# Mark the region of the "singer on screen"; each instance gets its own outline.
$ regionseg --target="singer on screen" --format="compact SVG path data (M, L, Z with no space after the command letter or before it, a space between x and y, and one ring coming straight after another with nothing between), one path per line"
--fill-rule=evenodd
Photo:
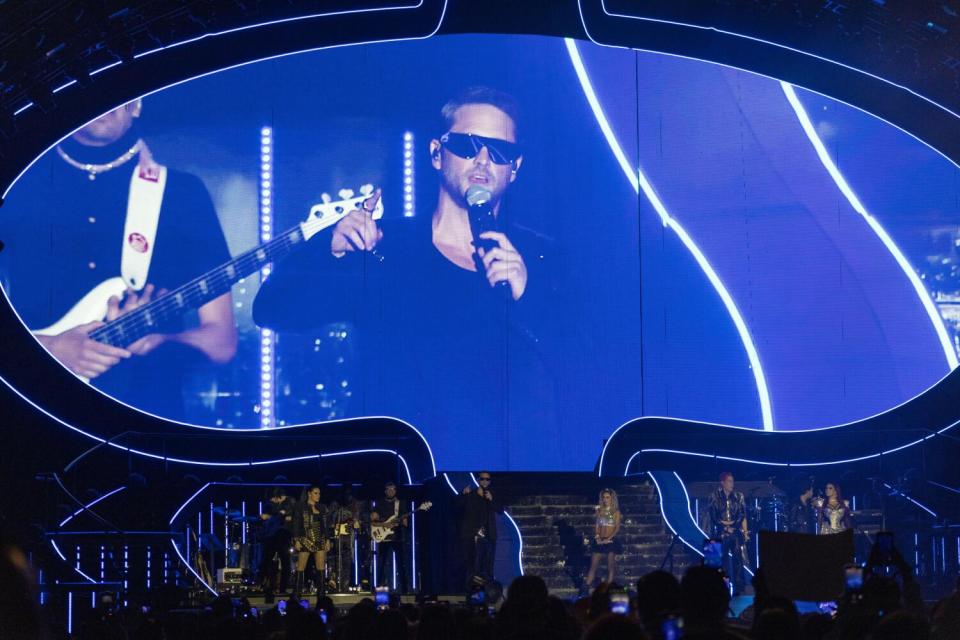
M478 466L501 468L536 468L537 460L550 460L535 449L555 446L555 381L548 363L551 327L545 320L558 317L553 303L556 275L549 239L508 220L505 196L518 180L524 159L518 131L519 110L512 96L487 87L471 87L442 106L442 120L425 150L439 182L434 210L403 218L397 211L375 221L370 213L380 192L339 222L328 235L315 238L307 250L280 264L254 301L254 319L258 324L280 330L306 331L330 321L348 322L356 326L363 380L350 381L354 402L350 415L389 415L407 420L422 430L435 451L453 447Z

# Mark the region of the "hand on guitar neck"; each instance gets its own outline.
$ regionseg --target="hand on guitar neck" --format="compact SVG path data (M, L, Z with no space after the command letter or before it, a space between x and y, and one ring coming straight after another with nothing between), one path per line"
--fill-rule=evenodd
M59 334L51 336L38 335L38 339L59 361L75 373L89 379L93 379L104 373L124 359L137 355L145 355L160 345L167 338L162 334L150 334L138 340L125 348L114 347L91 339L89 333L103 325L105 321L111 321L149 302L152 297L154 286L148 283L140 295L132 289L128 288L122 301L118 296L112 296L108 299L107 314L103 321L95 321L78 326Z
M146 356L167 341L175 341L186 344L203 352L214 362L227 362L234 355L236 347L236 331L228 294L212 300L199 309L200 327L176 334L150 333L123 348L113 346L91 339L88 334L99 327L149 303L154 296L155 286L148 284L140 293L128 288L122 300L117 296L111 296L107 303L107 314L103 321L89 322L55 335L37 335L38 340L63 364L75 373L87 379L94 379L125 359L135 356ZM166 290L159 290L156 297L164 295Z
M157 292L162 301L153 300L155 287L147 285L140 294L127 288L122 277L109 278L92 289L55 323L45 328L34 330L34 334L47 350L74 373L89 380L101 375L125 359L146 355L167 341L175 341L200 351L215 363L226 363L236 354L237 336L229 288L244 277L282 258L303 245L321 231L347 218L375 221L384 214L379 192L370 185L362 185L358 196L350 190L340 191L342 200L333 201L326 195L323 203L312 206L307 220L175 289L163 298L164 291ZM199 326L179 333L167 334L153 331L195 309L198 313ZM370 251L375 241L363 244ZM358 235L356 239L362 241L365 235Z

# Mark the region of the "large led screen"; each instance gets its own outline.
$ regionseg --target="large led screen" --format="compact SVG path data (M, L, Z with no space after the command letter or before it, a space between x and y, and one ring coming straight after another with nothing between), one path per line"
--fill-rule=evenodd
M23 321L64 365L110 396L143 411L201 427L255 429L376 415L400 417L423 432L441 469L591 469L607 436L627 420L651 414L763 429L797 430L836 425L875 415L920 394L956 366L959 289L960 175L956 166L908 134L851 107L773 79L705 62L544 37L466 35L315 51L235 68L172 87L120 108L63 140L31 166L11 190L0 215L4 291Z

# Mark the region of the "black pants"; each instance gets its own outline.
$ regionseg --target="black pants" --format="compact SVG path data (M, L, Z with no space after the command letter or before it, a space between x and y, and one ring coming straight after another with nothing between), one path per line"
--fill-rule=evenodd
M273 535L264 539L263 546L263 555L261 560L260 573L265 585L265 589L269 592L275 592L278 587L277 565L273 558L275 554L279 557L280 563L279 588L280 592L287 592L291 566L290 549L292 542L292 534L285 530L279 530Z
M485 537L472 537L460 539L463 551L464 567L468 590L472 583L474 576L479 576L487 581L492 580L496 546L496 541Z
M406 560L402 540L393 539L380 542L376 546L376 570L377 586L391 586L392 572L387 572L388 562L391 557L395 558L395 564L398 581L397 590L405 593L407 589Z
M723 561L722 566L728 577L734 584L735 592L742 592L744 584L744 569L742 545L739 535L735 534L730 534L722 537L722 555Z

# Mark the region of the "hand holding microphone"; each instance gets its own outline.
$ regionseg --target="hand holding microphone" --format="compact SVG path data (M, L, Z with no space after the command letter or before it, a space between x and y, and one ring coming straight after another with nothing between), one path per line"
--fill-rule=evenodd
M465 196L468 206L468 215L479 262L485 276L491 287L499 288L508 291L513 300L519 300L525 292L528 275L523 258L504 233L498 230L497 222L491 203L492 193L482 186L474 184L468 189Z

